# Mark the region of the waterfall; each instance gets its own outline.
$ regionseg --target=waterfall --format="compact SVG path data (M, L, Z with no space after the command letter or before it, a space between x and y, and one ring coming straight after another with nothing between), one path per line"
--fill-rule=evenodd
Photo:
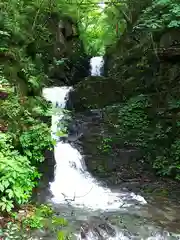
M122 205L125 206L129 205L128 200L130 201L135 200L143 204L147 202L140 196L136 195L133 193L122 192L120 193L114 193L108 188L104 187L92 177L90 173L84 170L83 165L83 158L79 151L75 148L69 143L63 141L56 136L56 132L59 130L62 130L58 123L62 121L65 113L63 111L59 111L52 116L52 138L57 141L54 147L54 152L56 163L55 170L55 174L54 181L50 185L50 189L53 195L52 200L55 203L62 203L67 204L67 202L77 207L85 207L90 208L96 210L96 209L111 210L119 209ZM43 94L46 99L51 102L57 110L63 109L65 108L68 95L69 91L73 88L69 87L53 87L43 89ZM103 66L103 62L102 57L95 57L91 59L91 75L93 76L101 74L101 69Z
M99 56L91 58L90 62L91 68L91 76L101 76L103 71L104 61L102 56Z
M88 208L109 210L116 209L125 204L127 198L127 194L129 199L135 199L144 203L145 201L143 198L132 193L112 193L110 189L103 187L86 171L84 171L83 164L82 165L83 159L79 151L73 147L70 143L66 143L63 141L57 139L59 139L56 135L57 130L61 130L58 126L59 121L62 121L64 115L63 111L57 111L59 112L52 116L52 138L58 141L54 147L54 153L56 162L55 173L55 177L54 182L50 183L50 189L53 195L52 201L55 203L65 203L69 202L73 205L81 207L84 206ZM46 99L51 101L58 108L64 108L65 106L68 93L72 88L66 87L54 87L52 88L47 88L43 90L43 94Z

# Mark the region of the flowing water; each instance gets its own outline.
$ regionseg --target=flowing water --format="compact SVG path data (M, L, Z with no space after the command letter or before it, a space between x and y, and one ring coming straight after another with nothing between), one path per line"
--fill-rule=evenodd
M55 168L54 179L49 185L51 195L47 196L48 201L52 203L57 213L64 214L68 219L72 226L74 235L76 239L85 239L89 240L104 239L114 240L119 239L125 240L128 239L180 239L175 233L179 233L177 229L171 228L170 224L174 219L166 217L163 211L151 205L141 196L123 189L116 191L105 186L94 178L87 170L84 165L83 156L73 144L71 141L65 141L66 137L58 137L56 133L62 130L62 125L64 118L67 114L65 110L68 93L73 89L70 87L53 87L51 88L44 88L43 93L44 97L53 104L54 108L57 110L52 117L52 138L57 141L54 149L54 153L56 164ZM103 65L103 57L95 57L91 59L91 76L100 76ZM179 213L175 212L173 216Z
M95 57L91 58L90 62L91 68L91 76L101 76L102 74L103 69L104 61L103 57L99 56L97 57Z

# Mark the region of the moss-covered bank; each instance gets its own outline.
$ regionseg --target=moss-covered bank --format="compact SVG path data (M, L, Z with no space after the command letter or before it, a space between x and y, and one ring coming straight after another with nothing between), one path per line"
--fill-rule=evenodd
M109 120L109 124L112 131L116 132L116 137L113 141L119 140L124 147L137 147L143 154L144 161L152 166L159 175L168 176L180 180L180 140L179 136L180 130L180 113L179 108L180 104L180 88L178 87L180 83L180 52L179 45L180 33L178 29L179 20L177 15L175 14L176 2L172 1L168 6L165 2L158 1L139 3L131 2L127 1L127 16L123 15L127 25L116 44L107 48L105 58L105 77L99 78L92 77L77 85L74 92L82 98L76 101L79 109L104 108ZM161 9L161 20L159 20L158 13ZM123 9L119 13L121 18Z

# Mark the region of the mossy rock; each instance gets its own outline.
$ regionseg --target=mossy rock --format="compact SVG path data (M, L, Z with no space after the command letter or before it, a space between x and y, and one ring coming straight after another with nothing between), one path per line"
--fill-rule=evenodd
M120 82L116 80L110 78L102 77L96 77L92 76L94 77L88 77L83 81L79 82L74 88L74 89L70 94L69 102L70 107L80 111L83 110L98 108L102 108L113 103L122 101L122 87Z

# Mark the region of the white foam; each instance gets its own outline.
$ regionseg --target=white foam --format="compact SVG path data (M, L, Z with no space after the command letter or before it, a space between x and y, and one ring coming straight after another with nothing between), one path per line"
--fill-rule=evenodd
M91 58L90 62L91 68L91 76L101 76L101 71L104 64L104 60L102 56L99 56Z
M55 177L54 182L50 183L50 189L53 195L52 201L55 203L65 203L69 202L73 205L80 207L84 206L93 209L114 210L119 209L122 205L127 206L130 204L125 200L133 199L143 204L146 203L145 199L133 193L116 193L112 192L109 188L102 187L88 172L83 170L83 159L79 151L73 147L68 143L58 142L54 148L55 159L56 161L55 173ZM43 89L43 93L45 98L55 104L58 102L58 106L64 108L66 103L66 99L67 95L71 88L65 87L58 88L57 86L53 88ZM52 116L52 138L57 139L55 132L59 129L58 122L62 120L64 114L61 110L61 112Z

